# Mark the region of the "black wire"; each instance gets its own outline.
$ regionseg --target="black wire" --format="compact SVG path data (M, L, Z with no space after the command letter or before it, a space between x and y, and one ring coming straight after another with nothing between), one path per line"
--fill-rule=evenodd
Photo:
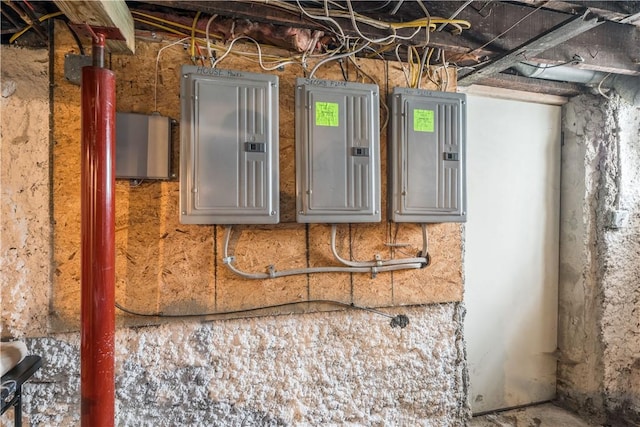
M349 81L348 80L348 77L345 70L342 59L341 58L338 62L345 82Z
M370 312L390 319L394 319L398 317L371 308L359 306L353 304L332 300L313 299L315 300L309 300L285 303L246 309L220 312L202 313L172 314L165 314L161 312L153 313L142 313L128 309L116 302L115 305L118 309L128 314L145 317L174 318L206 317L211 316L220 316L225 315L247 313L270 309L287 307L306 303L329 304L342 307L355 309Z
M80 55L84 56L85 55L85 51L81 41L78 35L77 34L70 25L68 21L66 22L65 22L70 32L79 48L80 54Z
M572 60L558 64L548 65L540 65L532 63L527 62L526 65L541 69L548 69L563 66L570 64L578 64L582 62L583 62L583 60L574 58Z

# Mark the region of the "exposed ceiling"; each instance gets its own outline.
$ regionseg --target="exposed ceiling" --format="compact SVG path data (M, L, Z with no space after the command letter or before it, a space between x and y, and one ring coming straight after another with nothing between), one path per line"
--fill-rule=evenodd
M577 94L613 75L640 76L640 1L419 1L399 0L377 1L291 1L271 0L249 1L161 1L122 1L123 10L129 9L137 34L189 34L192 27L203 32L209 21L211 35L227 45L235 36L248 35L261 43L274 45L302 53L357 50L367 44L366 49L359 50L360 55L380 55L389 60L407 60L407 53L412 52L417 65L423 58L431 64L445 64L458 67L460 85L479 84L561 95ZM78 20L77 9L101 2L83 1L28 2L22 1L2 1L2 41L33 45L47 43L47 20L60 9L64 10L68 20ZM585 70L575 82L543 80L542 70L551 75L551 69L556 67L564 72L555 74L554 79L571 79L572 69ZM424 30L426 24L432 25L429 34ZM439 23L441 17L449 23Z

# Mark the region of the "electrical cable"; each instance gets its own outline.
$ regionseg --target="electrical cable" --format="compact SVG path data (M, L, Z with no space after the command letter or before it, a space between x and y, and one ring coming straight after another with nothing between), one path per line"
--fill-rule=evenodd
M442 58L442 68L446 77L445 81L441 76L441 81L442 83L440 88L442 91L446 91L448 87L449 81L448 66L445 59L445 52L441 50Z
M571 60L562 63L550 65L548 64L541 65L529 62L522 62L525 64L532 67L542 69L548 69L567 65L572 64L578 64L584 62L584 58L583 58L579 55L575 54Z
M371 12L372 12L376 11L381 10L388 6L393 0L387 0L382 6L378 6L378 7L371 9L367 9Z
M336 246L336 241L337 225L332 223L331 234L331 247L334 258L344 265L351 267L372 267L377 266L377 267L393 265L399 265L420 263L426 265L429 261L424 257L419 257L398 259L367 261L353 261L344 259L338 254ZM423 232L423 251L426 246L426 236Z
M473 54L473 53L482 49L486 47L510 31L526 19L542 8L544 5L544 3L539 6L517 21L504 31L487 42L483 45L477 48L472 50L469 54Z
M67 20L66 25L68 29L75 41L79 49L80 55L84 56L85 52L84 47L81 40L80 39L77 34L70 25L68 21Z
M189 40L189 36L184 38L180 39L171 43L164 47L160 48L157 54L155 68L154 94L154 111L157 111L157 92L159 65L160 56L163 51L168 48L184 42Z
M597 89L600 95L607 99L610 99L610 96L602 92L602 85L606 79L610 77L612 73L610 71L599 83L597 87Z
M223 255L223 262L231 271L240 276L249 279L260 280L271 279L289 276L306 274L335 272L348 273L371 273L373 276L380 272L385 272L412 269L419 269L423 267L423 263L409 263L401 265L389 265L365 267L313 267L276 271L273 265L268 266L268 273L252 273L243 271L234 266L235 257L229 255L229 243L232 230L232 226L227 226L225 232Z
M317 20L329 22L337 27L339 31L340 35L340 47L344 46L345 39L345 35L343 30L340 24L332 18L326 16L312 15L305 10L301 5L299 0L296 0L296 4L297 4L300 11L305 15L313 20ZM334 34L339 35L334 30L330 28Z
M20 37L30 29L33 28L33 25L29 24L21 30L13 35L9 40L9 43L12 43ZM54 12L56 13L52 13L41 16L38 20L41 23L49 19L59 16L63 15L63 13L61 12Z
M341 307L369 312L392 320L390 326L404 328L409 324L409 318L405 315L392 315L372 308L356 305L353 303L347 303L335 300L313 299L312 300L298 301L264 306L247 309L235 310L220 312L196 313L174 314L166 314L162 312L150 313L145 313L129 309L116 302L115 307L127 314L143 317L170 318L184 318L203 317L220 316L250 313L265 310L288 307L304 304L329 304Z
M397 4L396 5L392 11L390 13L391 15L395 15L398 11L402 5L404 1L405 0L398 0Z
M201 12L199 10L195 15L192 25L191 30L191 31L190 53L192 62L195 64L196 59L195 56L196 52L195 45L195 32L199 16L200 16Z
M469 5L474 1L472 0L468 0L455 11L452 14L449 18L451 20L455 18ZM442 31L443 28L447 25L446 23L442 23L436 30L437 31Z
M254 39L248 36L238 36L232 40L229 46L223 55L222 55L212 63L212 68L215 68L218 64L221 61L228 56L232 49L234 44L239 40L244 39L248 40L252 42L256 45L258 53L258 58L259 64L262 69L266 71L272 71L286 65L293 64L298 64L299 62L292 60L285 61L279 62L275 65L270 67L265 66L262 60L262 51L259 43Z
M211 65L213 68L214 59L212 49L210 43L209 31L211 23L216 19L218 15L214 13L207 22L205 30L206 43L206 47L208 52L210 63L211 61Z
M429 51L433 52L433 49L428 48L430 47L425 47L421 59L420 66L419 71L420 69L420 76L418 80L417 88L420 89L423 75L425 68L425 64L427 67L429 66L427 62L428 56L430 59Z
M346 2L349 12L352 25L357 34L363 39L371 43L378 44L383 44L389 40L395 37L395 34L390 35L379 39L371 39L365 36L360 30L358 26L354 11L352 7L351 0L346 0Z
M399 48L403 45L399 44L397 44L395 50L395 55L401 67L405 80L407 87L410 87L410 82L409 75L399 55Z
M161 23L169 25L185 30L189 32L192 30L192 26L185 25L177 22L161 18L150 14L144 13L138 11L132 10L132 15L136 15L155 20ZM151 22L138 19L137 20L134 16L134 20L150 25L155 25L156 27L160 27L160 24L156 24ZM167 29L176 34L176 30L168 28L165 25L160 28L167 30ZM195 32L200 34L205 35L205 31L196 28ZM178 32L177 34L188 36L188 33L182 33ZM222 39L222 37L216 35L215 38Z
M178 35L184 37L188 37L188 34L180 32L180 31L167 27L161 24L159 24L139 18L134 17L133 19L135 22L139 22L162 30L172 34Z
M369 41L359 48L355 50L341 54L331 56L322 60L316 64L309 74L309 78L313 78L314 75L318 68L328 62L353 55L361 51L369 45Z

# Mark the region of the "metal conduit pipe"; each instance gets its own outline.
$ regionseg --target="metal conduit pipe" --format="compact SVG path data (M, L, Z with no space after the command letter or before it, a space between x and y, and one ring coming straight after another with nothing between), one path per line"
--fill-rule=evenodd
M586 70L569 66L558 66L521 62L513 66L519 73L527 77L558 81L562 81L580 83L587 85L599 85L601 82L603 87L612 88L619 94L619 96L634 106L640 106L640 76L622 75L610 75L606 73L590 70Z

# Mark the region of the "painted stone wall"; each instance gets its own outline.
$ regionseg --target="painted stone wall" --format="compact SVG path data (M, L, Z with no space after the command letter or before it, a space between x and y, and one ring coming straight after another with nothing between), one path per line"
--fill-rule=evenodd
M43 50L31 50L2 46L0 50L2 94L0 101L1 114L0 147L0 279L2 320L1 325L2 337L21 337L27 335L38 335L46 332L49 312L48 307L51 291L50 269L51 259L50 193L49 98L48 82L49 68L48 52Z
M469 416L462 324L463 308L458 301L420 306L385 309L389 314L407 314L411 323L404 329L390 327L389 319L372 313L352 310L211 321L170 320L154 326L124 327L120 324L116 333L116 400L117 425L163 426L184 425L402 425L463 426ZM69 278L64 289L72 299L78 297L74 275L65 276L58 263L51 263L51 217L49 199L58 187L75 183L50 181L47 52L14 50L2 47L2 73L13 77L19 89L2 103L2 232L2 337L25 338L30 352L44 356L44 366L24 388L24 420L31 425L79 425L79 333L50 332L68 327L70 322L59 323L60 316L48 317L50 305L66 294L51 295L51 276ZM58 169L79 152L79 129L76 98L70 98L56 105L65 113L75 113L75 125L58 134L60 123L54 121L53 155L67 149ZM121 199L134 204L133 218L155 210L162 185ZM455 291L445 299L461 298L460 256L445 254L456 259L456 283L435 283L431 293ZM62 199L53 208L70 215L57 218L77 225L74 200ZM444 241L440 236L459 232L459 226L433 227L434 248ZM55 80L56 90L78 90L65 81ZM10 411L0 419L0 426L13 425ZM77 262L78 253L68 252L65 263ZM37 71L24 74L25 64L38 65ZM120 197L129 192L128 183L119 184ZM390 282L383 285L385 298L391 295ZM37 93L35 97L24 95L21 86ZM8 101L23 107L4 109ZM133 222L133 231L140 231L143 224ZM369 231L356 229L359 240ZM349 289L349 279L336 282ZM126 292L129 301L135 301L136 294ZM406 298L411 298L411 287L406 287ZM158 217L152 215L147 220L154 224ZM73 309L66 312L73 321ZM36 253L40 261L31 263ZM140 238L131 231L130 239ZM14 112L9 121L7 111ZM6 144L15 140L15 147ZM399 238L406 236L400 229Z
M558 389L561 400L582 412L611 422L636 423L640 421L640 109L632 107L614 94L610 99L587 95L576 97L565 106L563 124L564 137L562 178L561 247L559 342L560 351ZM614 218L615 211L629 217L616 225Z
M223 425L404 425L463 426L468 415L460 305L452 303L405 309L412 322L406 329L391 328L387 320L370 313L341 312L269 317L206 323L180 322L160 326L118 330L116 341L116 364L117 426ZM35 425L77 425L79 421L79 338L75 333L28 340L33 352L48 355L46 367L30 387L26 407Z

